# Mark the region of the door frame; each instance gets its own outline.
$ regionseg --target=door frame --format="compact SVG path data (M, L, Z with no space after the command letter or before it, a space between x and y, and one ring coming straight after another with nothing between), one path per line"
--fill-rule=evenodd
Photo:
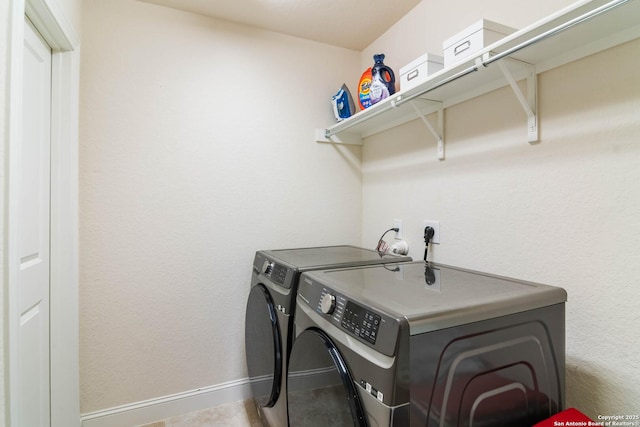
M79 309L78 236L79 231L78 208L78 153L80 40L56 0L11 0L10 4L8 108L8 134L6 184L6 234L4 257L5 270L8 343L6 366L6 405L8 426L17 426L18 397L16 375L18 371L16 342L18 331L18 238L15 219L18 215L17 190L20 160L19 154L22 120L22 89L24 17L28 17L52 49L51 181L50 292L50 343L51 427L80 426L79 391Z

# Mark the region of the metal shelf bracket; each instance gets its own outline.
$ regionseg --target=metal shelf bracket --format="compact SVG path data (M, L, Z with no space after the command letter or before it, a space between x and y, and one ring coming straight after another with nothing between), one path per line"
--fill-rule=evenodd
M433 135L437 142L437 156L439 160L445 160L444 145L444 118L442 102L438 101L422 100L421 101L429 104L437 108L437 124L435 128L415 103L415 100L407 101L413 108L415 112L425 125L430 133Z
M516 97L527 115L528 121L527 127L528 143L539 142L539 130L537 116L537 77L534 65L510 58L506 58L496 62L513 91ZM526 97L522 92L511 72L505 64L505 60L518 64L525 69L527 92Z
M335 144L352 145L356 145L363 146L362 138L358 135L353 134L345 132L339 135L329 135L327 129L316 129L315 134L315 138L316 142L325 143Z

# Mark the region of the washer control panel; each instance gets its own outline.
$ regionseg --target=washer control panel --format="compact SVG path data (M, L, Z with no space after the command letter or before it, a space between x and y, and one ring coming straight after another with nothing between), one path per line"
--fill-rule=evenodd
M342 319L341 326L351 332L356 336L365 340L374 345L380 328L381 316L371 311L367 310L359 305L351 301L347 301Z
M317 314L337 328L347 334L355 337L367 345L389 356L393 355L399 331L399 321L392 317L388 316L354 300L328 287L306 279L301 281L297 296Z
M335 309L336 303L336 299L334 295L327 292L323 294L320 300L320 308L321 312L328 315L332 314Z
M323 287L315 308L316 312L325 316L329 316L332 321L339 325L342 319L347 301L345 297Z

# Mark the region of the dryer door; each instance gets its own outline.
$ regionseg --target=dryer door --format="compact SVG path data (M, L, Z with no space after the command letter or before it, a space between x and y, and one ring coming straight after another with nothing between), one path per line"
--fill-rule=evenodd
M288 374L287 390L289 417L289 423L291 427L303 426L307 427L347 426L366 427L368 423L359 396L348 367L339 351L326 333L318 329L312 328L306 330L296 337L290 356Z
M282 342L276 309L268 291L263 284L258 284L251 289L247 304L245 323L245 345L248 371L251 385L256 404L260 407L269 407L274 405L280 392L282 373Z

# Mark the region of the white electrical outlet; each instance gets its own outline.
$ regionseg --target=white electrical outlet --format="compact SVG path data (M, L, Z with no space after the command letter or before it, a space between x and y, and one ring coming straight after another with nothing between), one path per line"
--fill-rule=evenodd
M428 226L432 227L434 230L434 235L430 242L433 244L440 244L440 234L439 221L428 220L424 220L422 230L422 235L424 235L424 229Z
M402 220L399 219L395 219L394 222L394 228L398 228L399 231L395 233L395 239L400 240L404 239L403 238L402 227Z

